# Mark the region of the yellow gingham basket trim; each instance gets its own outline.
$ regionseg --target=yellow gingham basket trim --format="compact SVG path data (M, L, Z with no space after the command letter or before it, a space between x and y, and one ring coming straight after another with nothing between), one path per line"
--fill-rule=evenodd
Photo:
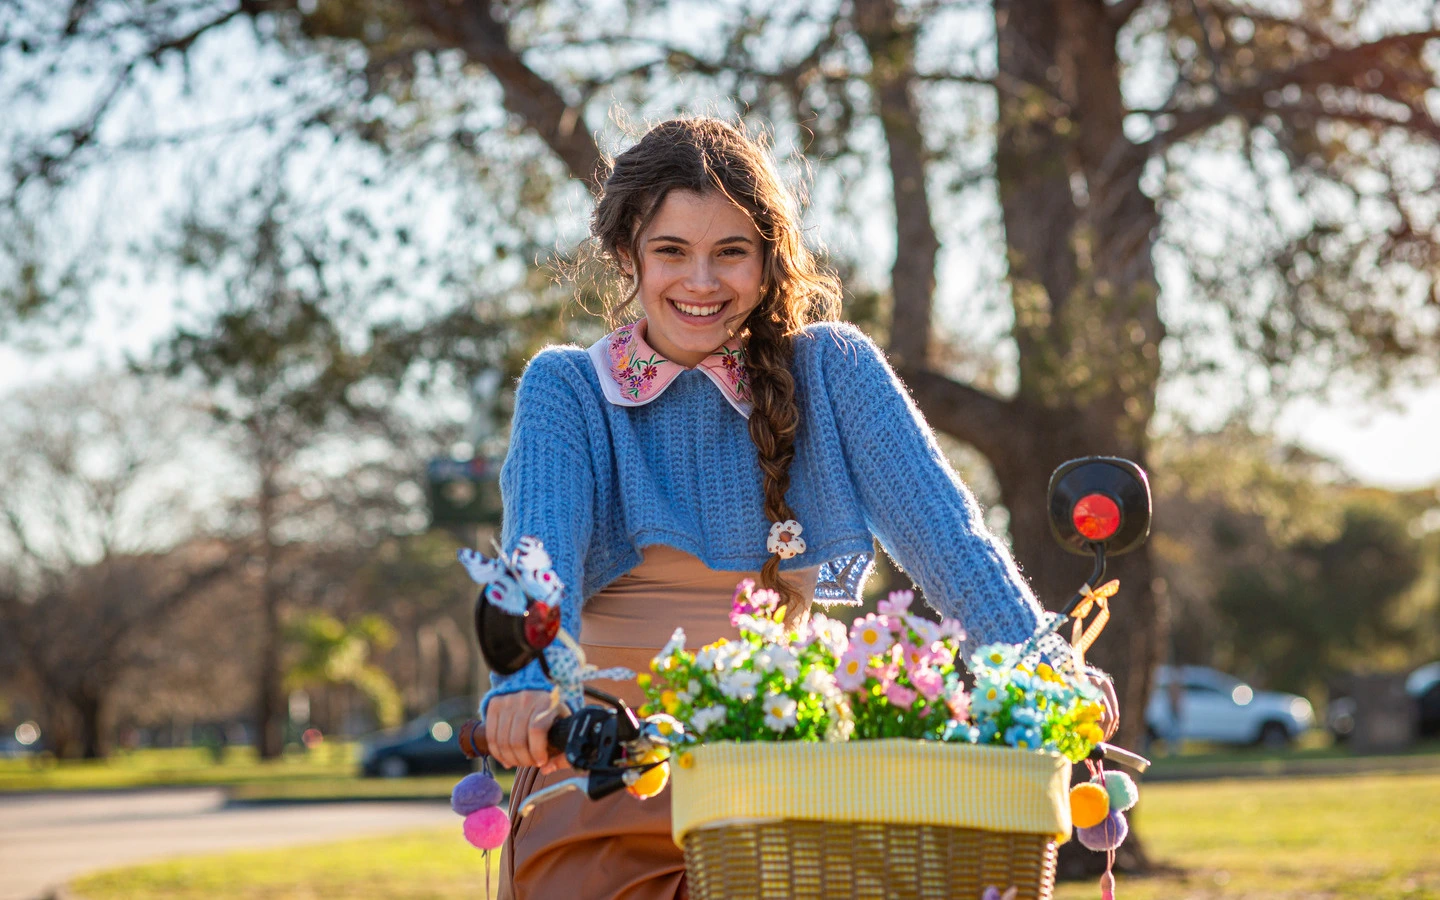
M682 751L671 761L673 838L679 845L690 830L749 820L799 819L935 825L1051 835L1064 842L1072 831L1068 795L1072 763L1061 755L993 746L888 739L827 743L779 742L721 742Z

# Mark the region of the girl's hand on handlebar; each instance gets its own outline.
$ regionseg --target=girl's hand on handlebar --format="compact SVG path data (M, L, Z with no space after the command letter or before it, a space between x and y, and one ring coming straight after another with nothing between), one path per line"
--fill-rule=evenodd
M551 723L559 716L570 714L563 704L552 709L550 693L545 691L522 691L493 697L488 704L485 722L485 733L491 757L505 767L538 766L546 774L568 765L563 755L554 753L548 744L547 731Z
M1112 681L1109 676L1097 671L1091 671L1086 675L1089 679L1102 693L1101 703L1103 708L1100 723L1106 742L1118 731L1120 719L1119 700Z

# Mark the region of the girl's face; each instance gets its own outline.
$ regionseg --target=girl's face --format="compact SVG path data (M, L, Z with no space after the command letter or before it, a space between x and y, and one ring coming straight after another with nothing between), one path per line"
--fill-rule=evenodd
M636 245L640 258L638 296L647 318L646 340L656 351L673 362L693 368L733 336L732 328L739 326L760 301L764 256L761 236L748 215L719 192L699 194L684 190L671 190Z

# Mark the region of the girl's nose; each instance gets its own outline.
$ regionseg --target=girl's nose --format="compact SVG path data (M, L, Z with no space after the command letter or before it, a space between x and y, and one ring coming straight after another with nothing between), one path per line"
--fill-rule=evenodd
M684 281L686 289L698 293L704 293L713 291L719 287L719 281L716 271L711 261L703 257L698 257L687 272Z

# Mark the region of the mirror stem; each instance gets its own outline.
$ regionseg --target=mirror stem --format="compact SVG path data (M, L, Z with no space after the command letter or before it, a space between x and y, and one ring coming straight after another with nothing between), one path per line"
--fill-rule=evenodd
M1095 562L1091 577L1085 585L1092 590L1100 585L1106 571L1105 544L1098 542L1090 542L1088 546L1094 556ZM1061 611L1063 617L1068 618L1073 611L1086 598L1083 590L1076 593Z

